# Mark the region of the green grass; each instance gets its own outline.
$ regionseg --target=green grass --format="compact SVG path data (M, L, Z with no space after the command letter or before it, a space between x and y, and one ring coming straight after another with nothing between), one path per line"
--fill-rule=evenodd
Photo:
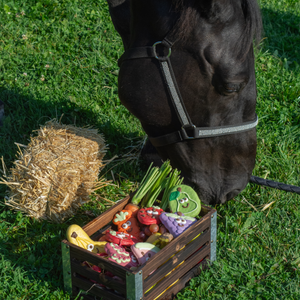
M117 95L117 60L122 52L121 40L113 28L105 1L19 1L0 1L0 98L5 104L6 119L0 130L0 152L7 166L11 167L17 152L16 142L26 145L31 134L49 119L62 117L62 123L74 123L79 126L92 125L105 135L109 148L107 158L127 153L144 135L139 122L121 105ZM300 221L299 196L289 193L249 184L239 196L223 205L217 206L218 214L217 260L211 268L192 280L178 295L176 299L300 299ZM252 174L300 186L300 30L300 1L290 0L261 0L261 5L264 23L264 39L256 56L257 87L258 93L257 112L259 116L257 164ZM69 225L75 223L81 226L93 219L86 210L98 215L106 209L105 202L93 201L81 209L76 216L61 225L39 222L10 210L4 205L5 187L0 185L0 299L70 299L63 291L62 269L60 244ZM108 186L99 194L114 200L120 199L132 189L135 182L140 180L146 170L144 165L126 162L113 168L116 186ZM108 168L104 170L108 179L113 179ZM264 205L275 202L264 211Z

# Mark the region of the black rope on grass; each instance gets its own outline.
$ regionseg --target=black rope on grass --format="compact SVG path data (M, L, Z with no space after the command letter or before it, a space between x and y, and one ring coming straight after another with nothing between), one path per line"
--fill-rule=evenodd
M300 187L295 186L291 185L284 184L279 182L271 181L273 180L268 180L255 176L251 176L250 181L248 182L252 183L277 189L295 193L300 194Z

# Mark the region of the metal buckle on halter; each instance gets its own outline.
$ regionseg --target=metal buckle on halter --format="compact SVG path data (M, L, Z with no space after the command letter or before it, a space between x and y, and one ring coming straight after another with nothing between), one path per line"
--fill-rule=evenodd
M169 48L169 53L165 56L163 56L159 57L156 51L156 46L160 44L161 44L165 47L168 47L161 41L157 41L159 42L154 43L152 47L153 47L153 50L155 58L159 60L160 61L164 61L169 57L170 57L171 53L171 49L169 46L168 50Z
M182 137L184 140L189 139L195 139L197 135L196 128L196 126L194 125L187 124L189 125L183 125L181 128L181 133ZM189 136L186 131L186 129L192 129L193 131L193 136Z

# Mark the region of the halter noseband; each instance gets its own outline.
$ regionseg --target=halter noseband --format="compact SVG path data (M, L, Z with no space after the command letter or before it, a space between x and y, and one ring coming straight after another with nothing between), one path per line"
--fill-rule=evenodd
M180 130L175 131L171 133L156 137L148 137L153 146L158 147L187 140L212 137L226 135L243 132L255 128L258 123L258 119L257 114L255 120L237 125L210 127L196 127L192 122L186 109L178 87L171 63L169 58L171 54L171 49L173 45L171 34L169 33L163 40L155 43L151 46L131 48L125 51L119 60L119 67L124 60L143 58L156 58L159 62L163 77L168 89L168 92L171 99L181 126ZM160 44L168 49L168 54L164 56L159 56L157 52L157 45Z

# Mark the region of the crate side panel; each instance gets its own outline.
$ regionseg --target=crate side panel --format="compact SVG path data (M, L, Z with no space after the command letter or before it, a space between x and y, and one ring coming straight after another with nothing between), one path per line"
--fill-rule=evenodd
M171 259L161 266L152 274L144 280L144 291L146 291L175 268L181 263L185 260L187 259L201 247L205 245L206 243L209 244L210 236L210 230L207 230L207 231L203 233L197 238L186 246L179 252L172 257ZM200 260L205 257L204 256L199 259ZM194 262L195 264L198 262Z
M150 300L154 299L167 289L171 285L177 280L181 278L184 274L194 267L203 257L209 257L210 251L210 247L208 246L204 246L203 248L198 251L191 257L182 264L176 269L168 276L164 279L158 283L147 293L145 293L146 298Z
M71 263L72 267L72 273L74 277L74 273L78 274L92 280L96 281L97 283L101 283L106 286L114 290L116 290L120 293L125 295L126 294L126 290L125 283L119 282L109 277L102 273L99 273L90 268L86 266L82 266L79 262L72 261Z
M144 279L155 269L162 265L164 263L175 253L181 249L200 233L204 231L205 229L210 228L210 224L211 212L207 214L197 222L189 228L182 234L176 238L170 243L149 260L147 262L144 266L137 270L143 270L143 275Z
M208 269L209 265L207 260L204 260L201 262L188 272L182 277L173 285L171 283L171 287L168 289L162 294L158 296L155 300L168 300L173 299L175 298L177 293L183 289L186 285L187 282L194 277L200 275L203 270ZM151 300L147 298L146 298L145 300ZM155 299L150 299L153 300Z
M106 259L104 259L97 255L84 249L72 244L69 244L70 246L71 262L73 258L74 258L80 261L86 261L90 263L94 264L103 270L109 271L115 275L120 277L121 279L125 279L126 277L127 270L117 264Z
M126 298L122 296L104 289L102 289L95 284L84 278L80 276L73 278L73 282L75 286L84 291L89 295L91 295L96 296L98 300L106 299L109 300L126 300Z
M100 215L84 226L83 227L84 231L90 236L100 229L105 226L112 220L114 215L118 212L122 210L125 205L130 201L131 197L127 196L122 200Z

